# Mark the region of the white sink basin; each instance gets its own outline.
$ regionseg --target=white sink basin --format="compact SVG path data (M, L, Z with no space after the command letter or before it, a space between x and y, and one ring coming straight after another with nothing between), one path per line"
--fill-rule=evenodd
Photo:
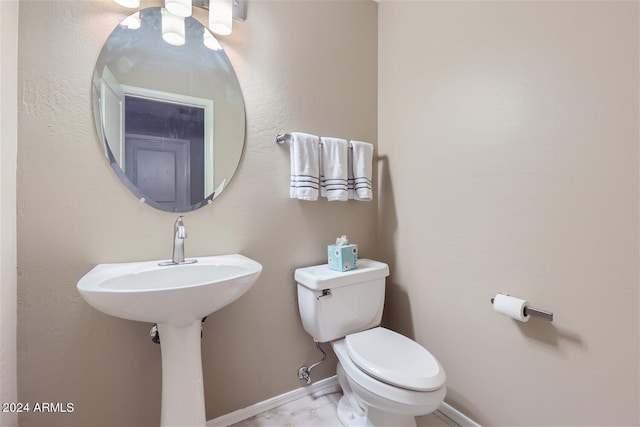
M153 261L98 265L85 275L77 284L78 291L88 303L100 311L113 316L131 320L178 325L188 324L198 320L227 305L241 296L254 284L262 269L260 263L238 254L195 258L198 262L191 264L160 266L158 261Z
M201 353L201 319L237 299L254 284L263 268L259 263L239 254L194 258L198 261L192 264L162 266L156 261L98 265L81 278L77 285L78 290L85 300L96 309L110 315L126 319L157 323L160 338L162 357L162 389L161 426L198 426L205 427L206 423Z

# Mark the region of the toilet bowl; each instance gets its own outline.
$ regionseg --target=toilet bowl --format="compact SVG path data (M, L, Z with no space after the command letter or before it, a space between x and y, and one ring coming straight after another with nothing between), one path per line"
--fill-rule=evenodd
M379 327L355 334L360 338L368 338L372 341L363 345L355 351L349 340L353 335L330 343L339 361L337 369L337 377L344 394L338 405L338 417L345 426L416 426L415 417L435 411L443 401L446 393L445 378L444 371L438 361L425 349L406 337L384 328Z
M337 377L344 394L339 402L337 410L338 417L345 426L373 426L416 427L415 417L435 411L443 401L446 393L446 377L443 367L431 353L414 341L397 333L379 326L384 304L385 279L389 272L387 264L367 259L358 260L358 269L346 272L338 272L329 269L326 264L296 269L295 276L298 286L298 304L303 326L316 342L330 342L339 362L337 368Z

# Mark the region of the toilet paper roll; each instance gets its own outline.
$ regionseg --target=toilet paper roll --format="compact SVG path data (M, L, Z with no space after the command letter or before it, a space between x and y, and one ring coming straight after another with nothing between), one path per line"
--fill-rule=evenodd
M503 314L519 321L526 322L528 321L530 316L524 314L524 309L530 304L525 300L502 294L497 294L494 299L493 304L494 310L499 313Z

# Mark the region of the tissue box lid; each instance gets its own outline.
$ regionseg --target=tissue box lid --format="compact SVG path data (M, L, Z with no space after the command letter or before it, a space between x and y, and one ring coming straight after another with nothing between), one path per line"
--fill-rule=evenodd
M389 275L389 269L387 264L369 259L358 259L358 269L343 272L331 270L326 263L319 265L296 269L294 277L297 283L313 290L320 290L338 287L385 277Z

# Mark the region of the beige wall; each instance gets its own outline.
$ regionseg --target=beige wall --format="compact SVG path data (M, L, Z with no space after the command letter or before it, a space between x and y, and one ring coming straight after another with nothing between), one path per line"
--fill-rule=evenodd
M23 425L155 425L159 424L160 386L160 348L148 339L149 324L120 320L99 313L83 301L75 289L77 280L96 263L165 258L171 255L173 215L142 205L120 183L101 154L93 126L90 93L93 68L103 42L126 12L111 1L24 1L20 7L19 69L20 87L18 185L19 284L18 351L19 400L74 402L74 414L26 414L19 419ZM377 106L377 8L374 2L312 2L251 1L247 22L236 25L234 34L223 41L242 86L247 110L247 146L238 173L215 204L184 215L189 235L185 250L190 256L239 252L260 261L265 268L258 282L244 297L208 318L204 329L203 354L207 415L209 419L302 386L297 377L298 367L318 357L312 340L302 329L298 315L293 271L297 267L323 262L327 244L344 232L361 245L362 256L374 256L376 203L306 203L288 199L289 151L273 141L278 132L298 130L376 142ZM335 359L313 371L316 380L335 373Z
M381 189L378 233L380 256L392 266L385 322L415 337L439 358L448 374L448 402L483 425L639 425L638 213L639 2L381 2L379 9L379 142ZM494 313L488 300L501 290L556 313L553 324L533 319L525 325Z
M16 293L17 278L16 263L16 169L17 143L17 65L18 1L1 1L0 6L0 402L17 402L16 355L16 326L17 316ZM17 424L17 416L13 413L0 412L0 425L8 427Z

